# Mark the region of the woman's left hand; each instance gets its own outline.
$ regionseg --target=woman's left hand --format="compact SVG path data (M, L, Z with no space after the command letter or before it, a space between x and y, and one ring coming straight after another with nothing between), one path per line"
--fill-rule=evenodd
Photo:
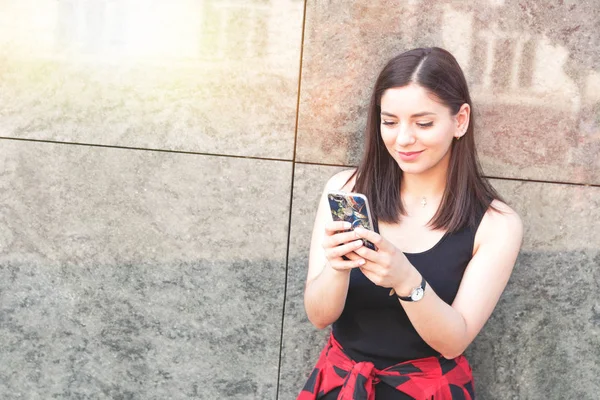
M361 247L354 252L365 259L366 263L360 267L364 275L376 285L388 288L398 288L409 274L411 265L406 256L391 243L376 232L362 228L356 228L354 231L358 237L365 239L374 244L378 250L374 251L365 246Z

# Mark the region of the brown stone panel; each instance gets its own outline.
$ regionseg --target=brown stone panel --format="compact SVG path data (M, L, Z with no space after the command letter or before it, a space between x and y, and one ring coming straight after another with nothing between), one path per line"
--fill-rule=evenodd
M479 147L486 173L493 176L596 184L600 184L600 118L600 66L599 39L600 9L592 2L527 2L492 0L481 3L418 0L402 2L383 1L371 2L308 2L306 22L302 82L300 99L297 156L300 161L356 166L362 156L363 136L370 93L376 76L386 61L398 53L414 47L439 46L451 51L462 66L469 84L474 105Z

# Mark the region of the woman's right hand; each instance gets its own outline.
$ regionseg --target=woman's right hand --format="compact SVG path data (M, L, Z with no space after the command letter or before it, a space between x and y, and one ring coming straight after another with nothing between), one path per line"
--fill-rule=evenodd
M319 329L323 329L337 320L343 312L348 292L351 272L353 268L360 266L361 257L353 252L362 246L362 241L358 242L359 238L351 230L351 224L343 221L333 221L328 197L329 190L349 190L354 183L352 179L353 169L340 172L332 177L325 186L320 199L312 231L307 275L304 296L304 303L307 316L313 325ZM341 256L345 256L349 260L344 260Z
M322 246L324 250L328 266L337 271L349 271L354 268L364 265L365 260L353 252L363 246L363 241L351 229L351 223L342 221L330 221L325 224L325 236L323 240ZM348 257L346 261L342 256Z

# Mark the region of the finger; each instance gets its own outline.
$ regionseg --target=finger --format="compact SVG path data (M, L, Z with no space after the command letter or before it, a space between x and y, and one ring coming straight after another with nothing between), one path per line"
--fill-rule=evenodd
M381 266L378 264L369 260L365 259L365 263L361 266L361 270L366 273L369 273L371 277L378 276L380 272Z
M351 224L349 222L343 221L328 221L325 225L325 231L327 235L333 235L338 232L348 230L351 228Z
M357 255L364 259L373 263L379 264L383 264L385 260L384 252L375 251L365 246L363 246L354 251Z
M361 259L362 258L358 258L354 260L345 261L341 259L336 259L329 262L329 265L334 269L339 271L351 269L363 266L365 264L365 260Z
M337 233L326 237L323 242L323 247L326 248L334 247L354 241L358 239L358 236L352 231L347 232Z
M353 252L363 246L362 240L357 240L338 246L327 248L325 250L325 254L328 259L331 260L338 258L349 253Z
M345 255L348 259L353 260L364 259L360 256L355 252L350 252Z
M382 236L375 232L361 227L357 227L354 231L357 235L357 236L365 239L369 241L374 244L377 248L382 250L387 251L391 250L391 244L386 240Z

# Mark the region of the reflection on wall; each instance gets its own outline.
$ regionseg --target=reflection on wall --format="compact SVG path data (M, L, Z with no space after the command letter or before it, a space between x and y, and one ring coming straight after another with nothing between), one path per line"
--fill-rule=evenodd
M265 0L262 4L258 4L249 9L239 2L233 1L211 2L205 2L202 14L202 27L199 37L199 52L207 57L220 58L228 57L251 56L264 57L267 52L269 38L266 34L271 10L270 0Z
M442 11L442 39L445 47L455 54L463 67L470 82L473 97L486 116L501 115L502 126L487 126L486 144L483 148L484 156L491 156L496 164L507 163L542 167L559 163L574 166L576 175L584 179L589 175L590 164L600 168L600 160L595 156L600 150L600 102L597 94L600 90L598 79L600 71L599 67L575 70L569 66L570 49L554 41L544 33L535 33L530 26L524 25L516 27L503 19L491 17L489 9L477 8L462 10L445 5ZM504 141L502 146L504 150L494 150L493 142L507 135L512 136L511 140L521 144L507 147ZM506 6L503 2L492 1L495 12L501 13Z
M526 25L516 29L506 28L506 21L490 14L490 8L465 6L460 8L449 5L438 5L430 6L430 17L435 20L422 21L423 5L421 1L413 1L404 5L398 32L403 38L417 43L421 42L432 26L440 25L440 40L433 37L431 41L446 48L454 54L463 68L471 84L472 92L476 94L480 102L506 103L551 106L575 113L581 109L582 102L593 100L585 98L579 85L565 70L569 52L564 46L555 43L544 35L531 32ZM489 0L495 12L500 12L504 6L504 1ZM548 97L543 97L539 94L550 95L557 102L548 102ZM598 75L599 69L588 72L589 77ZM600 92L600 86L595 88L590 93Z
M600 183L600 158L595 156L600 150L600 37L598 9L591 3L567 1L524 2L517 0L488 0L483 2L412 0L393 3L351 1L345 9L338 9L320 1L307 9L306 40L313 45L304 52L301 102L298 133L300 142L319 143L319 146L300 146L298 152L301 161L356 165L360 160L368 99L377 71L394 55L414 47L441 46L454 53L465 72L473 97L480 153L486 174L491 176L563 181Z
M229 1L185 1L181 2L155 1L145 1L63 0L58 2L57 23L57 43L60 50L72 49L85 52L104 53L118 52L133 55L196 57L253 56L263 56L268 45L267 25L271 10L270 1L263 1L257 4Z
M19 5L3 5L4 18L0 17L0 33L4 38L4 55L21 57L92 56L96 59L131 58L136 57L215 60L226 59L231 62L256 58L271 58L275 61L287 58L295 51L295 46L287 46L288 50L278 45L281 39L297 37L302 25L300 20L293 23L282 23L281 16L303 7L302 0L260 0L248 1L182 0L178 1L158 0L68 0L46 1L25 0Z

